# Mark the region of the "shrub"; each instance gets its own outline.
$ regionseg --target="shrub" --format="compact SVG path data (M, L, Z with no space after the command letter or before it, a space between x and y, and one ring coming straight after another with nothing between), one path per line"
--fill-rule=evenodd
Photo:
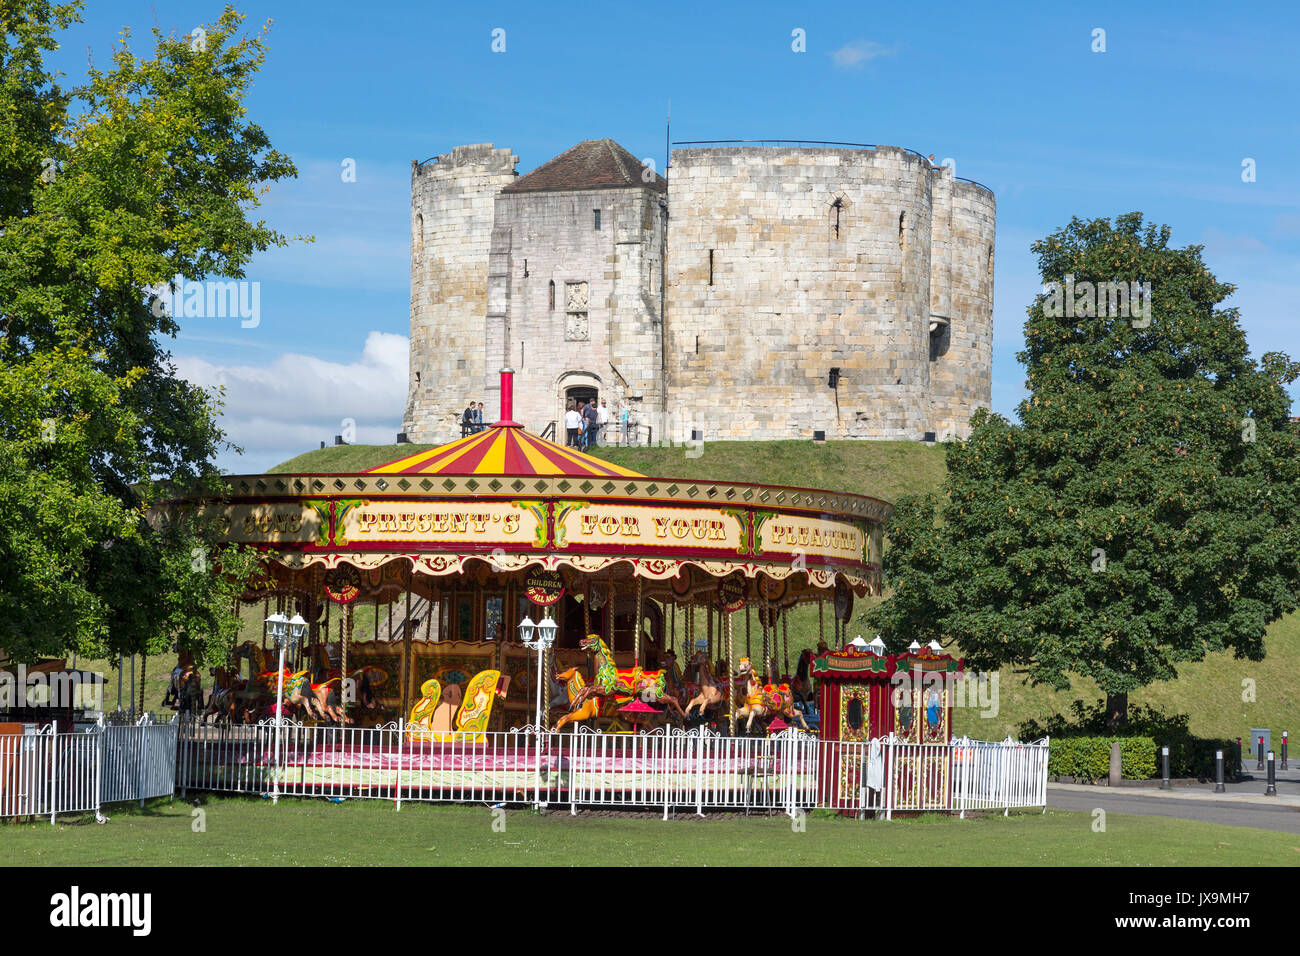
M1058 739L1106 740L1106 756L1100 773L1060 771L1060 775L1100 779L1108 775L1109 740L1150 740L1154 747L1150 755L1150 770L1139 775L1139 768L1147 766L1145 758L1135 754L1131 760L1122 754L1122 775L1128 779L1145 779L1159 774L1159 747L1170 747L1170 772L1172 777L1192 777L1213 778L1215 771L1215 750L1223 749L1225 757L1225 774L1232 777L1239 769L1234 741L1194 737L1188 728L1188 714L1166 715L1142 705L1131 707L1124 737L1108 736L1104 700L1090 706L1079 700L1072 703L1072 718L1055 713L1042 724L1031 720L1019 726L1021 739L1034 739L1045 736L1051 736L1053 753ZM1078 765L1093 768L1097 757L1091 756Z
M1149 737L1114 737L1064 736L1051 738L1049 753L1049 774L1092 780L1106 779L1108 775L1111 745L1118 741L1120 745L1121 765L1121 776L1126 779L1148 779L1155 774L1155 742Z

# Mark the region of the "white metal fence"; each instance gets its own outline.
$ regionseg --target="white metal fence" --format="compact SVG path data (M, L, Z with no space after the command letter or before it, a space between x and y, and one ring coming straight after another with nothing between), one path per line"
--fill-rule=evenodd
M193 723L181 725L175 779L177 788L282 795L389 799L395 801L519 804L662 809L665 816L673 809L781 810L831 809L850 814L982 810L1045 806L1048 741L990 743L963 739L942 745L906 743L891 737L868 742L826 742L792 729L770 738L725 738L703 728L694 731L662 730L641 734L602 734L583 729L571 734L538 733L535 728L431 739L398 723L370 729L305 726L285 721L277 739L275 723L213 728Z
M96 725L85 732L56 734L50 727L36 733L0 736L0 819L98 811L103 804L162 796L179 789L338 798L377 798L404 801L569 806L662 810L665 818L673 809L796 812L820 807L855 815L943 811L960 813L1045 806L1049 741L995 743L960 739L948 744L914 744L891 737L864 742L825 741L792 729L770 738L723 737L705 728L628 734L538 732L535 728L433 739L400 723L370 729L306 726L294 723L214 727L195 721L156 724L145 718L135 724Z
M58 814L100 811L103 804L166 795L174 791L178 724L154 724L146 717L136 724L122 725L99 724L77 732L55 733L52 725L32 733L0 735L0 819L50 816L52 823Z

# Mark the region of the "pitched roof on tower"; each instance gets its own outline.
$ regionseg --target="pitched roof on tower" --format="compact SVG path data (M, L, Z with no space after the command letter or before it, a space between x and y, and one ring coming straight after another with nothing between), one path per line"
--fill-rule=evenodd
M641 187L667 192L667 181L661 176L653 172L649 181L642 178L642 162L613 140L606 138L581 142L503 188L504 193Z

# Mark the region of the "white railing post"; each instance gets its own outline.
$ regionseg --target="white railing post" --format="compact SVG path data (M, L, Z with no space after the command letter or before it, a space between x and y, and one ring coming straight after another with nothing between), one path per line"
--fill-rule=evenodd
M55 776L54 768L56 761L55 750L57 745L58 735L52 731L49 740L48 751L49 756L47 777L48 783L48 795L50 811L50 824L55 825L56 807ZM57 729L52 725L51 730Z
M397 733L396 776L395 794L396 798L396 810L400 812L402 800L402 776L403 750L405 737L404 730L404 717L399 716ZM380 731L381 735L389 731Z
M1050 736L1043 738L1038 770L1038 781L1039 787L1038 796L1043 808L1042 813L1046 814L1046 791L1050 757Z
M1009 816L1009 768L1010 756L1007 744L1004 742L999 745L1001 759L999 763L1001 770L1000 774L1001 778L1001 794L1004 807L1004 817Z
M698 743L695 749L695 771L697 815L703 818L703 774L705 754L705 725L702 721L698 729Z
M894 796L894 781L896 773L895 762L896 758L895 751L895 741L892 731L886 741L886 749L885 771L887 775L886 779L885 800L885 820L892 820L892 812Z

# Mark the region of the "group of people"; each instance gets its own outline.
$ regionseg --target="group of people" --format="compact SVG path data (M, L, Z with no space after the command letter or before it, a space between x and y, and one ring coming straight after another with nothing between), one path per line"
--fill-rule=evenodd
M484 406L482 401L477 403L470 401L462 414L461 421L462 437L483 431L486 426L484 420Z
M570 399L565 414L565 425L567 436L567 445L583 450L598 446L600 433L610 422L610 413L605 400L601 400L598 407L595 399L576 401Z
M623 443L627 443L630 432L630 415L628 409L623 409L617 422L614 422L606 400L578 400L570 399L567 404L564 423L567 435L566 445L582 450L599 446L601 433L614 423ZM460 418L461 433L463 437L481 432L487 427L483 402L469 401ZM621 439L616 432L614 441L617 445Z

